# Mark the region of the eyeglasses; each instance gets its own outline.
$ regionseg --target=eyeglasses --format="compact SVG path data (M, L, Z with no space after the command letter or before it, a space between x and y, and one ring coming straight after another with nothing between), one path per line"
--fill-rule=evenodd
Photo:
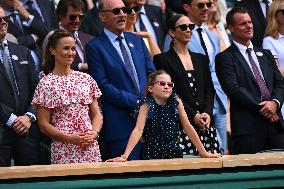
M139 6L135 6L133 7L127 7L129 10L129 12L125 12L125 13L130 14L134 11L136 13L140 10Z
M174 29L179 28L180 28L181 31L186 31L188 27L191 31L192 30L195 28L195 24L180 24L182 25L175 26Z
M284 9L280 9L282 10L278 10L277 9L276 14L279 12L283 13L281 14L284 15Z
M163 87L167 85L168 87L173 88L174 87L174 83L173 82L159 81L155 81L154 84L156 84L156 83Z
M206 2L208 3L203 3L191 4L194 5L198 5L196 6L200 9L203 9L205 6L206 4L207 8L210 8L212 6L212 2Z
M67 15L67 18L72 21L76 20L78 16L80 21L84 18L84 14L80 14L78 15Z
M9 16L4 16L6 17L0 17L0 22L5 21L3 22L8 22Z
M124 7L120 8L115 8L111 10L104 10L100 12L107 12L111 11L114 15L119 15L121 11L124 13L131 14L132 10L131 8L127 7Z

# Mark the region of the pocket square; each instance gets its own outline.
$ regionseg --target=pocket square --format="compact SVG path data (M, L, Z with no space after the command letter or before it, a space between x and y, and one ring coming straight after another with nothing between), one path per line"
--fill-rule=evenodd
M18 63L22 64L20 65L28 64L28 61L22 61Z

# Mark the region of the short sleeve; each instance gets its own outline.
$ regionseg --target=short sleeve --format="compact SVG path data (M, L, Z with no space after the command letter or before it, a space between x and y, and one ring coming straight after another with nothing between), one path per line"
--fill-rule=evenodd
M264 37L263 44L263 48L266 49L270 50L273 56L277 56L277 53L276 53L271 40L271 37L266 37L265 39Z
M154 114L156 109L156 105L154 100L153 99L148 97L146 97L142 98L138 103L137 106L134 111L134 117L137 117L141 106L146 103L147 104L148 104L150 108L149 112L147 116L147 118L151 118Z
M35 90L34 95L32 102L32 105L35 109L37 105L42 106L48 108L54 108L59 106L58 99L59 98L60 98L55 90L51 87L53 83L47 83L46 80L47 78L45 77L41 79L37 86Z

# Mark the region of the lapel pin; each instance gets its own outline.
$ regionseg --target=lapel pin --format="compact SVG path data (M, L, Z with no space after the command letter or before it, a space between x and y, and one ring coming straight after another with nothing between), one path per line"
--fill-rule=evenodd
M133 48L134 48L134 45L131 43L129 43L129 46Z
M18 57L16 55L12 55L12 59L16 61L18 60Z
M256 55L259 56L263 56L263 53L261 52L256 52Z
M155 21L154 20L153 24L155 27L159 27L159 23Z

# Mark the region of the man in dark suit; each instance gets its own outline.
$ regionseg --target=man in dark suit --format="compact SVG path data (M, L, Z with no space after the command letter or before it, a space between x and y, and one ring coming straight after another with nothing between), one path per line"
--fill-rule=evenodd
M93 39L93 36L78 30L81 24L81 22L84 16L83 11L83 5L80 0L60 0L57 6L56 13L59 19L60 27L61 29L72 32L74 37L76 41L76 55L74 61L72 65L72 69L82 71L87 71L88 67L87 63L86 62L85 47L86 43Z
M31 102L38 80L33 61L30 51L24 47L7 41L5 37L7 32L8 24L8 17L5 16L4 10L0 6L0 84L1 88L0 93L0 166L10 166L12 157L14 159L15 165L24 165L39 164L39 128L35 123L36 119L35 112L31 106Z
M136 23L135 22L135 27L136 31L146 31L151 33L154 38L160 49L163 49L164 43L164 39L166 31L166 24L164 18L163 20L162 12L161 8L153 5L148 5L146 4L146 0L136 0L136 2L140 7L139 16Z
M89 73L97 82L102 92L102 111L104 118L101 137L101 150L103 159L118 157L124 153L129 137L135 125L135 119L132 114L137 105L137 101L144 96L144 91L146 86L148 73L149 74L155 70L154 66L147 49L142 38L132 33L124 32L127 14L123 11L125 6L121 0L101 0L99 3L100 18L104 24L105 28L103 33L88 43L86 47L87 62L89 67ZM129 157L129 159L140 159L141 145L137 145Z
M89 34L93 36L97 36L101 34L103 31L103 24L99 17L99 14L97 6L95 5L93 8L85 12L85 14L84 18L82 22L79 30Z
M253 25L247 9L240 8L234 8L228 13L226 18L228 27L233 37L233 42L231 46L223 52L216 55L216 72L223 89L230 99L231 105L231 121L233 153L238 154L259 152L264 150L277 149L284 149L284 125L283 118L280 111L283 102L284 88L283 79L278 69L274 59L270 51L259 48L252 45L251 40L253 36Z
M265 29L267 24L266 17L268 10L268 6L270 6L272 2L272 0L261 0L263 1L257 0L243 0L238 2L237 2L235 6L239 6L244 8L248 10L250 17L251 17L254 28L254 32L255 34L251 40L253 44L254 45L258 47L262 47L262 44L264 36ZM267 2L267 6L266 4Z
M0 5L4 8L6 15L10 17L8 32L16 37L19 44L25 46L31 50L33 59L34 59L36 68L39 73L41 66L41 61L42 53L41 49L42 43L45 37L49 31L57 27L57 18L56 20L54 5L50 1L42 0L1 0Z

